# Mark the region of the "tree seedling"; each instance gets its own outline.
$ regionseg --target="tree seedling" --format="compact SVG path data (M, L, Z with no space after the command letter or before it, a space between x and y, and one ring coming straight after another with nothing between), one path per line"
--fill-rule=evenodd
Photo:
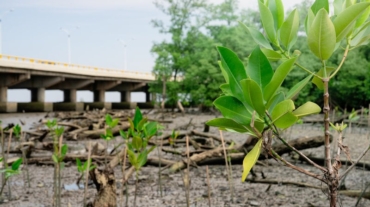
M285 19L282 0L257 0L264 34L252 27L241 24L252 37L258 45L249 56L247 68L235 53L229 49L221 46L217 47L219 53L221 57L220 67L226 83L220 85L223 95L214 101L214 105L222 114L224 118L217 118L207 122L209 125L219 127L220 129L242 133L247 133L257 138L257 143L245 157L243 161L243 168L242 181L244 181L259 157L262 147L274 158L289 167L319 180L327 185L330 203L330 207L336 207L339 183L349 171L358 161L354 162L346 171L340 174L341 164L336 155L332 159L330 141L330 117L329 82L340 70L350 50L370 42L370 21L368 21L370 4L367 0L355 1L334 0L334 12L329 12L329 0L316 0L310 8L304 24L307 36L307 43L310 50L316 57L321 65L321 69L317 71L312 71L299 63L300 51L291 49L298 37L299 23L299 17L297 9L293 10ZM321 108L316 104L309 101L296 108L295 97L310 80L318 89L323 91L323 98L325 157L325 167L318 165L301 152L290 145L281 137L280 132L292 126L302 117L320 112ZM274 137L278 140L305 159L309 163L318 169L322 173L315 173L302 168L291 163L276 153L271 147ZM284 93L279 89L289 73L295 66L308 74L304 79L289 89L288 93ZM331 64L328 60L337 49L343 52L342 58L337 66ZM337 155L342 153L346 147L339 145L334 151ZM270 63L272 61L280 61L280 64L274 71ZM368 151L370 147L367 147L358 160ZM335 15L330 18L329 14Z
M105 117L106 126L105 130L105 134L101 134L101 138L105 140L106 142L106 146L107 150L105 158L105 164L107 164L107 157L109 153L108 152L109 141L114 138L112 130L113 130L113 128L117 126L119 122L119 119L112 119L111 115L109 114L108 113Z
M13 163L10 167L6 167L6 168L1 170L0 173L3 173L5 176L5 181L2 185L0 192L0 196L2 196L3 191L6 184L9 178L20 173L20 166L22 163L22 158L20 158L13 162ZM2 157L1 159L3 159Z
M22 155L24 162L24 166L26 174L28 186L29 189L30 187L30 180L28 168L28 164L25 152L22 146L20 146L21 148ZM22 130L21 126L18 124L16 124L13 128L13 133L15 134L15 138L19 141L23 141L22 138L23 140Z
M135 191L134 206L136 206L137 187L138 181L138 175L141 168L143 166L146 164L148 155L156 146L152 146L151 148L147 149L148 142L157 132L160 127L157 122L149 122L147 118L144 118L138 106L135 111L135 114L133 119L128 118L130 125L129 129L125 132L121 130L120 135L126 140L127 148L128 159L132 166L134 166L136 173L136 180Z

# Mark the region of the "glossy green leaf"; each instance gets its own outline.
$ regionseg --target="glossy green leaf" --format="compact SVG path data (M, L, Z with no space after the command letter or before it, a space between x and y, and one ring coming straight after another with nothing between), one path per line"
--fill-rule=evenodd
M105 119L107 125L109 126L112 122L112 118L110 114L106 114Z
M239 97L242 101L243 99L243 93L239 81L247 78L247 75L243 64L234 52L229 49L222 47L217 47L219 52L221 56L222 65L227 74L228 75L230 88L234 96Z
M273 50L269 42L259 30L249 27L248 27L244 24L240 22L239 22L242 27L249 32L254 41L259 45L265 48Z
M52 156L52 161L53 159L54 163L58 163L59 162L58 158L54 153Z
M248 132L249 130L241 124L238 123L231 119L227 118L216 118L209 121L205 123L207 124L207 125L220 128L223 129L229 129L242 133Z
M356 21L355 28L358 28L362 26L366 21L369 17L370 11L370 7L367 7L367 8ZM363 2L370 2L370 0L366 0Z
M278 61L282 59L284 57L281 54L281 53L275 51L270 49L262 48L261 49L261 50L269 61Z
M281 28L282 25L284 21L284 8L283 4L281 0L269 0L268 3L268 7L271 12L272 16L273 16L275 29L276 31Z
M268 60L264 54L259 47L256 47L251 54L249 60L248 65L246 69L246 71L250 79L254 80L262 89L263 90L269 82L270 82L273 75L273 70Z
M343 5L344 1L342 0L334 0L333 4L334 10L334 14L337 15L343 10Z
M317 14L319 11L319 10L324 9L328 12L326 13L329 13L329 4L328 0L315 0L314 4L311 7L311 9L316 16Z
M224 77L226 83L230 82L229 81L229 78L226 71L223 67L222 65L222 61L218 61L218 64Z
M304 87L309 82L312 77L312 75L308 76L304 79L299 82L290 89L286 96L286 99L293 99Z
M269 40L274 44L278 44L277 42L275 26L274 25L274 20L272 14L268 8L262 3L260 1L258 2L259 6L260 15L262 23L264 30L266 33Z
M305 21L305 30L307 35L309 32L309 30L312 24L314 19L315 19L315 15L310 8L309 10L308 8L308 13L306 18Z
M61 155L63 155L63 156L67 154L68 150L68 146L69 145L65 144L61 147Z
M221 112L224 117L232 119L241 124L245 125L249 125L252 117L251 112L249 112L241 101L236 98L232 96L222 96L218 98L214 101L214 103L215 107Z
M298 119L292 112L295 108L294 103L292 100L288 99L286 100L285 100L276 105L271 114L272 122L276 127L284 129L294 124Z
M334 26L327 13L325 9L321 9L317 14L309 30L307 40L308 38L308 44L310 49L319 59L323 60L327 60L331 56L334 51L336 43L336 34Z
M280 91L281 92L276 93L267 103L266 105L266 109L267 109L269 113L271 113L276 105L281 102L285 100L285 98L284 93Z
M301 118L301 117L313 114L316 114L321 112L321 108L316 104L312 102L306 102L306 103L299 107L294 111L293 110L293 114L299 118Z
M158 123L156 122L147 122L144 127L145 129L145 134L147 138L149 138L153 136L157 133L158 127Z
M142 131L144 126L147 122L148 121L147 118L145 118L145 117L141 119L137 125L137 129L138 131Z
M137 170L138 170L143 166L145 165L147 161L147 157L148 153L146 149L145 149L138 155L137 162L138 162L137 167L138 167Z
M133 120L134 128L137 129L139 123L142 119L143 117L141 112L139 108L140 107L136 107L134 118Z
M232 95L231 88L230 90L230 85L226 83L225 84L221 84L220 87L220 88L225 95Z
M334 20L333 23L335 27L336 37L336 41L339 42L351 32L356 22L356 21L366 9L370 6L370 2L363 2L361 3L355 4L347 8L340 13L338 15Z
M12 163L11 168L11 169L15 171L19 169L19 168L22 163L23 159L21 158L18 159Z
M364 45L368 45L370 41L370 35L368 35L363 37L353 40L355 41L351 41L351 46L356 46L356 47Z
M291 70L296 60L296 58L292 58L282 63L276 70L270 82L266 87L264 91L264 100L268 102L270 99L280 87L283 82L288 74Z
M353 5L355 3L354 0L345 0L344 5L343 4L344 9L349 7Z
M251 104L253 108L260 116L260 117L264 117L265 112L265 108L264 103L262 91L259 85L254 81L250 79L246 79L241 81L242 88L244 93L244 97L249 97L245 99L252 101L251 102Z
M286 20L282 25L280 29L280 33L279 37L282 44L284 46L289 50L291 47L295 42L297 38L297 35L299 27L299 17L297 9L294 9L290 14Z
M259 157L261 149L262 144L262 140L261 137L251 151L247 154L243 160L243 165L242 182L244 182L245 181L250 171L257 161Z

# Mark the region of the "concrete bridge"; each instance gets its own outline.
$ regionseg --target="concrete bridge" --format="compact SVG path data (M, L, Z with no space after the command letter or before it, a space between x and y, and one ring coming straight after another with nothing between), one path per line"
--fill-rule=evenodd
M83 110L87 105L91 108L96 108L119 109L135 107L135 103L131 103L131 92L141 91L146 93L146 102L150 102L150 94L148 91L148 82L152 81L156 78L150 73L147 73L109 69L72 64L43 60L5 55L0 55L0 112L10 112L51 111L56 110L60 111ZM29 89L31 92L31 103L16 103L8 102L7 95L9 89ZM64 91L64 101L59 103L45 103L45 90L50 89L58 89ZM94 102L90 103L81 103L76 100L78 90L89 90L93 92ZM121 103L109 103L105 102L105 91L118 91L121 95ZM143 106L148 105L142 103Z

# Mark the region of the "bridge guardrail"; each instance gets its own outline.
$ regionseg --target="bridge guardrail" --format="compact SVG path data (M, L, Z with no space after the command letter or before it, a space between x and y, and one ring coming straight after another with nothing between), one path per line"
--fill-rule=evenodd
M154 77L151 73L145 72L141 72L131 71L112 69L104 68L74 64L64 63L60 62L30 58L23 57L8 55L0 54L0 59L14 60L15 61L26 62L38 64L48 65L61 66L71 68L76 68L89 70L103 72L119 73L135 75L140 75L145 76L151 79Z

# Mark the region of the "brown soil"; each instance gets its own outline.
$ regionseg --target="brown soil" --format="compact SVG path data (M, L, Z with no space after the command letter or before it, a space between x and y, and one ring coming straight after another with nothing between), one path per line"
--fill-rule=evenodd
M314 206L328 206L328 198L325 191L311 188L279 184L241 183L242 166L234 164L232 170L231 191L224 165L209 165L211 196L211 206L254 206L278 207ZM171 173L166 170L162 171L162 194L161 196L158 176L159 167L145 166L140 173L137 206L151 206L186 206L185 193L182 177L182 173ZM11 178L12 199L7 201L7 186L5 192L4 201L0 206L44 207L52 206L53 167L49 165L30 165L29 169L31 180L31 188L27 188L24 182L24 173ZM282 165L271 159L262 161L265 165L255 165L254 170L260 179L262 174L268 179L287 181L301 182L324 187L322 183L312 178L308 177ZM64 187L62 191L62 206L82 206L83 196L83 189L78 189L75 184L79 175L74 163L68 162L62 172L62 182ZM190 194L191 206L209 206L206 173L206 166L191 167L190 174L191 181ZM351 134L347 134L344 142L349 146L353 158L357 157L369 144L369 129L354 128ZM216 116L205 114L200 115L190 114L183 116L176 114L165 119L172 119L173 123L167 124L165 130L169 132L174 128L186 124L192 118L192 123L188 130L193 129L203 131L204 122ZM362 190L370 180L370 172L357 167L347 177L344 182L346 189ZM304 124L295 126L283 133L290 139L303 136L312 136L323 133L319 126ZM135 183L134 175L128 181L128 195L124 192L121 198L122 185L118 180L117 185L117 193L119 200L119 206L123 206L128 196L129 206L133 206ZM242 143L247 135L224 132L225 139L232 140L238 143ZM339 199L341 206L355 206L357 199L341 195ZM323 153L323 147L305 150L320 157ZM91 184L88 189L88 197L91 201L96 193L95 187ZM174 160L182 159L171 154L162 153L162 157ZM116 167L115 172L116 179L122 178L121 167ZM370 200L362 199L358 206L370 206ZM315 169L303 163L295 162L300 166L315 172ZM85 141L74 142L69 140L69 146L83 145ZM6 123L17 118L11 118L2 115L1 119ZM120 142L122 138L116 138L111 146ZM370 155L366 155L363 161L370 162ZM211 133L218 134L218 129L211 128ZM151 155L156 155L158 150L154 150ZM158 118L154 113L151 118ZM35 114L34 119L40 119ZM289 159L288 155L284 156Z

